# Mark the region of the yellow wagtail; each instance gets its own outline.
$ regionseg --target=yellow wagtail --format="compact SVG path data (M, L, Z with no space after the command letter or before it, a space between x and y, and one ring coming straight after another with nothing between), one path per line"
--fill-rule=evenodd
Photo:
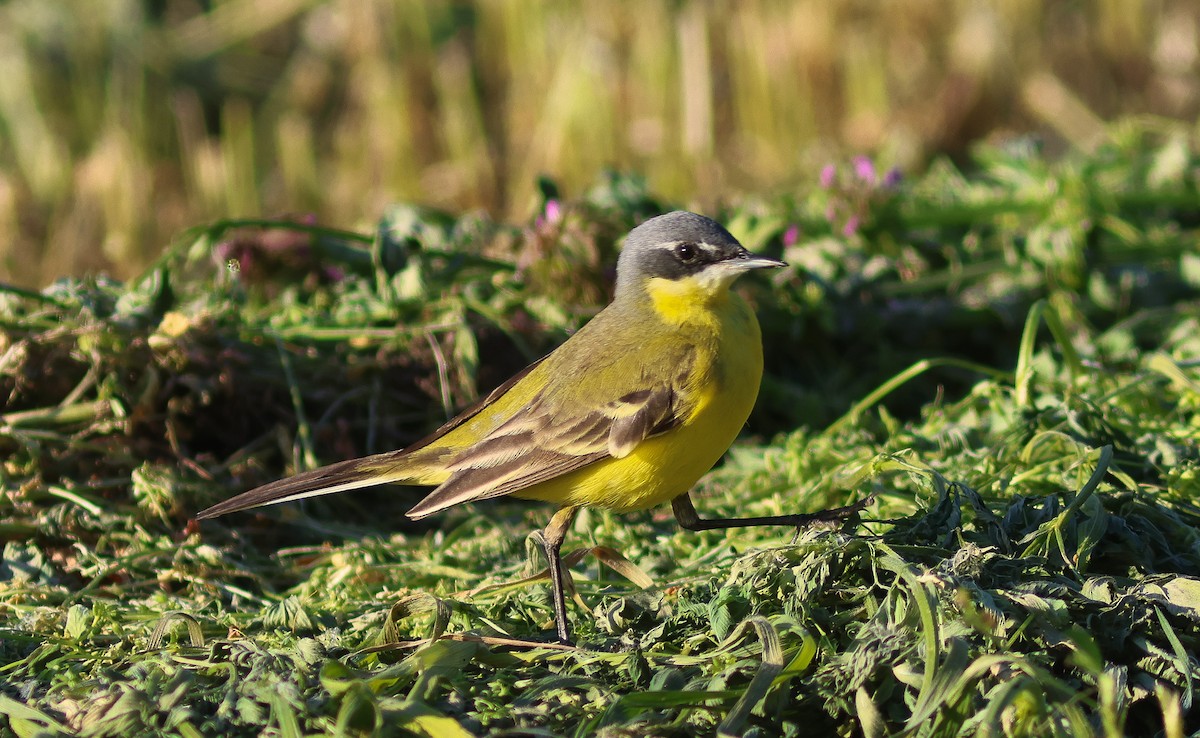
M753 311L729 286L748 270L786 266L782 261L750 253L715 220L681 210L650 219L630 232L618 262L615 296L611 304L554 351L516 375L428 437L405 449L329 465L261 486L200 512L200 520L249 508L388 483L437 486L406 515L415 520L462 503L510 495L560 504L544 533L559 641L569 643L560 549L571 522L581 505L629 512L670 501L679 524L690 531L753 525L800 525L845 517L868 502L818 513L715 520L699 519L688 493L693 484L716 463L738 435L757 398L763 365L760 329Z

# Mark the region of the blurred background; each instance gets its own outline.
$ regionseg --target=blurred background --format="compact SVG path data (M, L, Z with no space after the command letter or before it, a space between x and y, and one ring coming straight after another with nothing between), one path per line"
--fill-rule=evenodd
M1031 0L555 1L431 3L401 0L10 0L0 5L0 280L37 287L60 276L101 271L125 278L140 272L182 229L218 218L308 216L325 225L369 229L389 202L408 201L458 211L480 209L502 219L530 219L538 205L537 177L550 175L571 198L610 168L643 173L654 193L703 210L747 194L799 193L814 185L821 165L861 153L913 172L940 154L962 161L974 142L1034 132L1050 149L1089 148L1103 140L1103 121L1147 113L1194 122L1200 109L1200 11L1195 0L1044 2Z

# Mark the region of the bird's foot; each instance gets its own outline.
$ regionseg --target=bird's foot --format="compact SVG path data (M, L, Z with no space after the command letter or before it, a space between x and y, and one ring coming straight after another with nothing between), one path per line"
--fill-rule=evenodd
M875 500L875 494L873 493L853 504L811 513L796 515L796 533L792 540L794 544L804 529L814 525L822 525L842 522L853 515L862 511Z

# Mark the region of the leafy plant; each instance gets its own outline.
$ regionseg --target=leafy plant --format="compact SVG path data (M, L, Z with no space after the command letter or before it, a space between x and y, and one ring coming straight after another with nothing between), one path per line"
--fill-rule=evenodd
M540 547L517 534L545 524L546 508L513 500L451 510L431 523L406 523L401 515L419 493L398 488L322 498L197 525L188 516L217 499L303 467L403 445L579 327L605 300L615 237L659 205L634 178L609 177L583 200L560 200L550 187L538 216L521 227L397 206L370 236L294 222L223 222L187 233L144 277L126 285L99 279L62 281L39 293L10 289L0 295L3 485L0 501L0 724L16 735L607 735L1184 735L1200 724L1194 695L1200 671L1200 459L1195 410L1200 403L1197 148L1175 137L1117 129L1108 148L1050 163L1030 148L982 149L969 173L941 163L924 176L899 179L852 230L825 215L829 189L808 198L732 205L722 216L749 247L785 255L792 269L744 288L762 316L769 371L750 433L700 486L700 506L710 512L768 516L877 496L864 521L836 529L680 532L666 515L583 511L569 540L578 649L541 643L551 620Z

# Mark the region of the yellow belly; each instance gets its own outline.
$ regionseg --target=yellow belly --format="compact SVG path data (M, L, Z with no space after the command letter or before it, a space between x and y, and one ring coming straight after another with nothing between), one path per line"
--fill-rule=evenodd
M695 408L689 418L670 431L642 442L627 456L602 460L586 467L515 493L518 497L622 511L643 509L661 504L688 491L721 457L737 437L752 409L757 396L762 372L762 345L757 321L747 305L734 295L727 305L728 313L719 321L712 362L702 369L703 376L696 392Z

